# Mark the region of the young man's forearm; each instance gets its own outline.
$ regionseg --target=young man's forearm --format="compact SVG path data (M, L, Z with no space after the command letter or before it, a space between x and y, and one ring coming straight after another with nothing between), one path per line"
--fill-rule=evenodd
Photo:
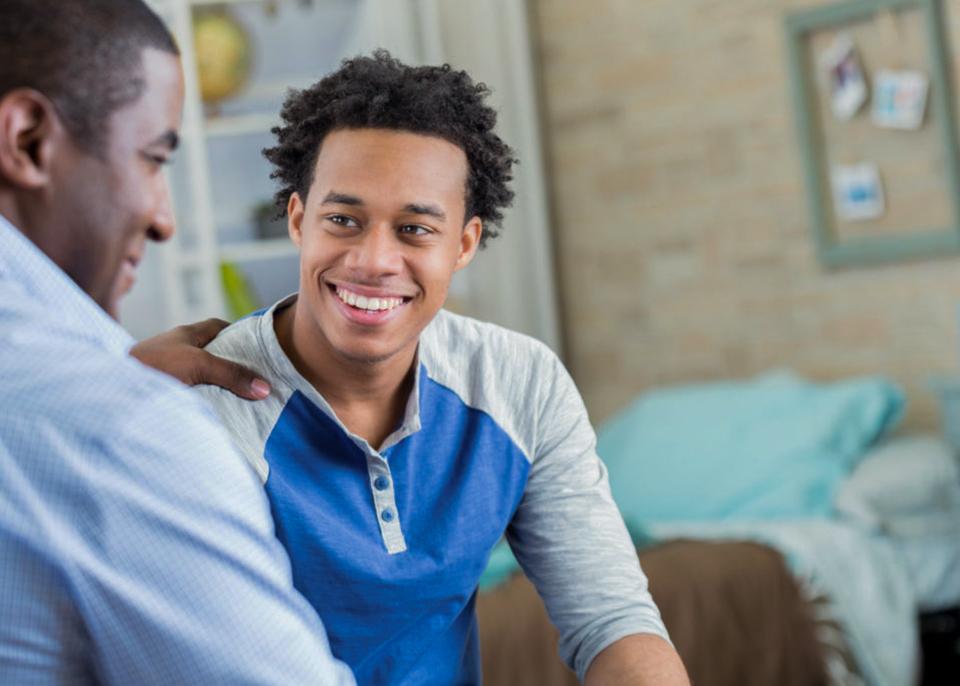
M644 634L638 634L625 637L613 643L598 654L587 671L584 686L689 686L690 683L681 660L675 649L666 641L657 636Z

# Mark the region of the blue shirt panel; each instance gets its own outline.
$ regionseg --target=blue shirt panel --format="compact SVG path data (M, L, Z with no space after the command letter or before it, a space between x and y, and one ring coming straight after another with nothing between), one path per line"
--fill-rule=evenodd
M291 396L266 443L264 456L271 467L266 485L278 535L292 560L294 584L316 609L326 626L333 652L352 667L359 684L474 684L480 681L479 653L474 608L477 584L492 549L503 534L523 495L529 470L528 459L498 424L486 413L467 407L455 393L428 378L421 368L420 407L423 428L388 449L382 456L388 460L407 551L390 555L383 544L372 496L367 454L335 421L298 391Z

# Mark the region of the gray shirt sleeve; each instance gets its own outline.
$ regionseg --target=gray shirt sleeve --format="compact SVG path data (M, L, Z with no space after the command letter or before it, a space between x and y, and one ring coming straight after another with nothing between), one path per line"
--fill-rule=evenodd
M596 655L616 640L632 634L654 634L669 640L627 530L610 492L607 473L595 450L595 436L582 401L572 379L555 356L550 356L544 371L537 423L538 438L526 491L506 535L516 557L542 597L552 622L560 632L560 654L582 681Z

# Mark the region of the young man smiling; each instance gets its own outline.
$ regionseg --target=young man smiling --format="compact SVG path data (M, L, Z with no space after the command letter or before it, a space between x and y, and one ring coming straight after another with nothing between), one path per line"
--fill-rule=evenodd
M278 536L291 556L295 584L323 618L334 650L364 684L476 684L480 682L474 602L477 584L492 549L504 532L560 631L562 655L588 684L686 684L683 668L669 643L628 535L611 497L584 408L570 377L547 347L527 337L441 310L452 277L495 232L503 208L509 204L512 152L493 132L496 115L484 102L487 89L448 67L407 67L382 52L345 62L338 71L286 101L277 146L265 151L282 186L277 197L287 214L290 236L300 249L300 292L225 330L207 349L254 369L271 383L269 398L252 404L214 386L202 389L265 484Z

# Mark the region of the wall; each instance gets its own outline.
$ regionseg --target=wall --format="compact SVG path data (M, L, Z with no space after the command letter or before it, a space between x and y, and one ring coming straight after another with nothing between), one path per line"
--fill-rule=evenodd
M537 0L532 3L542 74L543 101L568 361L594 419L602 421L640 391L654 385L752 374L773 367L790 366L818 380L865 373L884 373L906 386L911 402L907 426L936 426L935 400L926 386L931 375L957 370L957 314L960 301L960 260L956 257L883 267L825 271L817 262L810 235L789 94L783 13L814 4L779 0ZM960 5L949 2L950 39L960 52Z
M487 0L467 3L460 0L420 0L421 7L433 10L436 27L430 32L436 36L436 50L425 50L424 59L429 62L448 62L456 68L467 70L474 80L487 84L492 91L488 103L498 111L497 130L523 162L514 169L513 189L517 193L512 207L504 213L503 232L477 255L471 264L455 276L446 307L537 337L558 353L562 353L553 258L553 249L538 128L533 46L524 3L513 0ZM424 21L428 30L432 22Z

